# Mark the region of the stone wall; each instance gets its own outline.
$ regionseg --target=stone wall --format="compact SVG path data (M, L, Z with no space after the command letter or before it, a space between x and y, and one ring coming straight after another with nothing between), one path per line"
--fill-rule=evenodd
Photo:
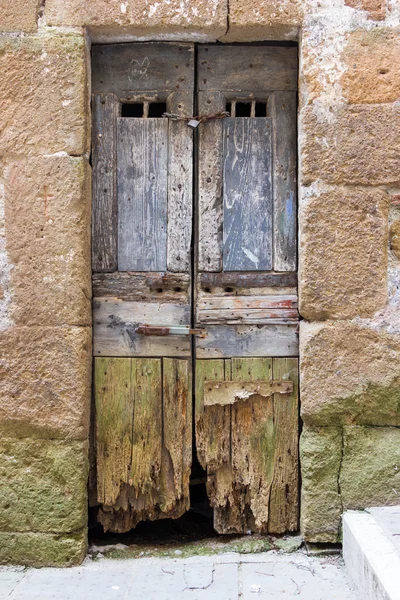
M0 560L34 564L71 564L83 558L86 542L86 505L87 455L91 362L90 265L89 70L90 41L178 40L235 42L269 40L298 40L300 57L299 106L299 204L301 347L302 459L302 530L308 541L338 541L342 509L399 502L400 308L400 0L228 0L23 0L0 0L1 193L0 198L0 462Z

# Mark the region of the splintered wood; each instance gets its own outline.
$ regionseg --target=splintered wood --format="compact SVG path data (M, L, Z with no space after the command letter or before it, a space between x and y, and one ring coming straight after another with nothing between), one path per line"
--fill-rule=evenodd
M214 510L214 527L220 533L245 533L249 531L261 533L280 533L297 530L298 524L298 360L293 358L278 359L260 358L254 359L233 358L229 360L197 360L196 368L196 442L199 461L207 473L207 491ZM234 382L266 382L273 390L273 381L289 384L287 393L261 394L252 395L240 402L230 403L222 400L220 404L206 405L207 388L212 381ZM232 397L232 387L229 383L226 387L227 395Z
M187 361L175 359L123 358L95 358L95 389L97 456L97 497L101 506L98 518L106 531L125 532L136 526L139 521L180 517L189 507L189 484L192 444L192 418L190 373Z

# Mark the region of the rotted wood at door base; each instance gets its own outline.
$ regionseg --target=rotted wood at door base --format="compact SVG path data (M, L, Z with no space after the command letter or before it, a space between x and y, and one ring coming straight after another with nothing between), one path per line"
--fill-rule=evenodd
M200 462L207 471L207 491L214 510L214 527L220 533L245 533L249 531L279 533L296 530L298 526L298 404L298 359L270 359L266 358L252 359L233 358L229 360L196 360L196 446ZM229 405L225 404L204 406L204 381L271 381L293 381L293 392L285 394L276 393L266 397L259 395Z
M96 439L97 443L97 496L100 506L99 519L106 531L125 532L136 526L139 521L180 517L189 507L189 482L191 462L192 436L191 378L188 362L184 360L140 358L95 358Z

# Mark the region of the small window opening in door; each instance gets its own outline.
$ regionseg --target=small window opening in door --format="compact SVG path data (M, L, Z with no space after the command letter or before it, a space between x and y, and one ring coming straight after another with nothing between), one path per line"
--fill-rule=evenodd
M121 117L130 118L161 118L167 110L166 102L141 102L137 103L122 103L121 108Z
M267 117L267 101L238 101L234 100L226 103L226 110L230 115L232 117Z

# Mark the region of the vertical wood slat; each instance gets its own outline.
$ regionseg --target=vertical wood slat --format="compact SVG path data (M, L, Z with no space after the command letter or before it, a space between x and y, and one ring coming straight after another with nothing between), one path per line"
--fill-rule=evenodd
M297 195L296 172L296 108L297 98L295 92L274 92L269 98L269 112L273 120L273 144L274 164L273 171L274 205L274 269L281 272L297 270Z
M137 493L145 494L151 493L152 489L157 487L161 466L162 444L162 407L163 403L162 394L161 359L141 358L135 359L136 369L136 380L132 384L135 399L134 404L132 441L132 457L129 484L134 487Z
M111 93L105 94L93 94L93 100L92 113L93 117L92 130L93 145L92 150L92 168L93 184L92 193L93 197L92 206L92 268L94 272L111 272L117 270L117 212L116 179L116 125L119 109L119 102L117 97Z
M117 119L118 140L117 146L118 178L118 270L123 271L164 271L167 265L167 212L168 120L158 118L138 119L121 118Z
M121 483L129 481L129 467L131 463L132 445L132 428L134 404L134 400L131 393L132 369L131 359L104 358L95 358L94 383L96 414L97 477L97 491L99 504L112 505L118 500Z
M223 133L223 119L214 119L199 127L198 142L198 252L198 271L203 272L218 272L222 270L223 207L222 196ZM225 98L221 92L199 92L198 97L199 105L198 110L200 114L211 114L225 110Z
M293 392L289 394L274 394L274 423L275 433L274 474L271 490L270 501L269 531L273 533L283 533L287 531L296 531L298 527L299 499L299 459L298 454L299 420L298 377L298 359L292 358L274 358L273 363L273 379L278 380L288 380L293 381Z
M244 401L240 401L231 406L231 460L212 476L213 481L214 527L221 533L244 533L251 529L264 534L268 529L268 506L273 475L274 445L274 430L272 398L255 397ZM266 380L272 379L272 359L247 359L237 358L226 361L231 367L231 376L225 378L233 381Z
M200 464L205 468L210 470L214 470L229 461L230 451L230 406L209 406L205 411L204 404L204 380L224 380L225 376L225 360L196 360L196 391L195 395L196 449Z
M190 256L192 233L193 155L193 131L185 121L177 121L169 120L168 139L169 148L168 157L168 228L167 269L172 272L190 272ZM193 109L193 92L173 92L167 99L168 112L182 116L192 115Z
M128 531L141 520L180 517L189 507L189 485L192 454L192 430L191 381L188 360L136 358L95 358L96 437L98 482L98 500L101 505L99 519L105 529L120 532Z
M271 156L271 133L272 121L269 117L255 118L236 118L224 118L223 128L224 134L223 203L223 267L225 271L241 271L270 270L272 266L272 189Z
M192 408L191 377L188 361L163 358L163 444L162 477L161 486L164 490L165 505L161 505L163 512L171 511L177 506L179 512L178 517L185 509L189 510L189 487L192 456Z

